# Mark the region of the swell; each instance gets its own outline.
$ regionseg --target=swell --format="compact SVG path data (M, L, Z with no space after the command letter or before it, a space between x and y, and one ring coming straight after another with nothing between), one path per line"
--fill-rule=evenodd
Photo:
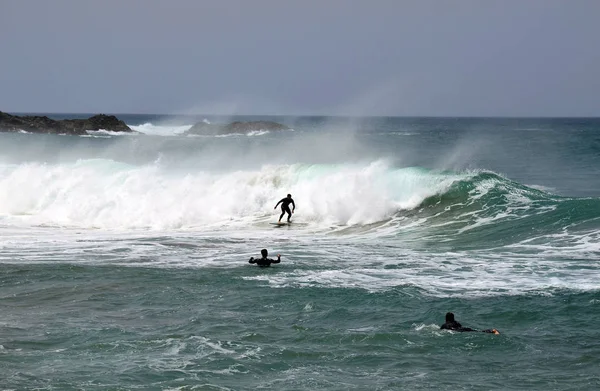
M596 242L600 232L600 198L589 197L585 198L562 197L512 181L492 172L483 171L456 181L447 190L426 198L418 207L408 211L399 211L396 217L414 219L425 219L428 239L449 242L460 242L462 247L481 246L491 247L522 243L543 238L547 241L552 241L563 236L573 241L591 239Z

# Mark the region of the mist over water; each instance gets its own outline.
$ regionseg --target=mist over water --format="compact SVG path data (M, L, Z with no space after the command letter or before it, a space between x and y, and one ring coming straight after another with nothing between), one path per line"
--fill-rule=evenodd
M600 352L591 332L600 288L600 126L599 120L269 117L294 129L280 132L262 131L218 137L188 136L183 134L198 118L160 118L153 116L123 116L137 134L131 136L92 131L87 137L0 133L0 215L3 313L7 314L0 327L8 377L0 381L2 388L43 388L50 368L62 373L47 384L60 388L133 388L137 384L159 389L186 389L202 383L233 389L366 389L431 388L451 384L459 387L456 367L440 371L428 357L447 362L458 351L476 358L472 373L487 373L469 380L477 389L513 375L497 389L515 388L527 381L529 369L539 372L540 385L552 382L563 367L580 365L578 371L559 375L584 388L598 383L597 359L586 359L571 338L586 340L590 357ZM457 311L462 322L502 329L498 339L438 332L445 311ZM273 205L290 192L297 204L292 225L274 226L280 214ZM247 264L247 259L266 247L272 255L282 253L282 263L265 270ZM583 330L559 334L547 324L567 326L576 317ZM496 376L483 370L489 355L501 357ZM548 369L554 351L565 356ZM91 356L97 364L74 365ZM118 374L84 381L101 372ZM534 341L534 328L544 336Z

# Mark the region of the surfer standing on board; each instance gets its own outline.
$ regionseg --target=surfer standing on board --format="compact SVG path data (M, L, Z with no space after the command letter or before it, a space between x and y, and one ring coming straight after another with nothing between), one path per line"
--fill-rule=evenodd
M281 203L281 208L282 212L279 218L279 222L281 222L281 220L285 213L289 214L288 215L287 221L291 223L291 216L294 212L295 208L295 204L293 199L292 198L291 194L287 194L287 197L281 200L275 205L274 209L276 209L279 204ZM292 205L292 209L290 212L289 206L290 202Z

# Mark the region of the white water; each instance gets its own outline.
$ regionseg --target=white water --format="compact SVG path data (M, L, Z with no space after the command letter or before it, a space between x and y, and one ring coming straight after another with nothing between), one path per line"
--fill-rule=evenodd
M105 231L45 228L2 229L3 235L0 244L0 263L37 264L52 264L63 263L92 266L118 265L126 267L203 269L226 268L249 268L247 261L249 256L256 256L260 248L268 247L271 254L282 254L282 262L268 271L238 278L257 281L274 288L286 287L352 288L375 292L410 286L417 288L425 295L440 297L472 297L518 295L551 295L562 290L583 291L600 290L600 265L578 253L565 252L553 254L541 253L528 255L509 251L465 251L440 253L416 251L404 248L401 242L364 240L358 237L352 238L329 237L318 234L303 234L296 230L265 229L251 231L229 230L214 236L195 232L163 231L152 235L147 232L112 233Z
M321 226L367 224L389 219L400 209L411 209L418 205L427 197L443 191L461 176L436 175L416 169L394 169L381 162L359 165L268 165L252 170L224 172L167 170L158 163L136 166L104 159L86 159L72 163L54 164L29 163L14 165L0 164L0 219L5 224L22 226L42 225L87 228L116 229L200 229L218 226L250 226L278 214L273 208L276 202L288 193L292 193L297 205L296 216L299 220Z
M190 129L194 124L184 125L171 125L165 124L157 125L150 123L146 123L139 125L128 125L131 129L146 135L161 136L172 136L179 135Z

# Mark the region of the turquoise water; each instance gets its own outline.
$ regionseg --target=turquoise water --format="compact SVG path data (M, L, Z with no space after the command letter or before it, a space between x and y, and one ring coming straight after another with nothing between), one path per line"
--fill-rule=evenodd
M600 345L596 328L600 297L600 126L599 120L399 119L277 118L295 127L293 132L242 135L220 138L187 137L178 135L188 118L166 121L156 117L123 116L127 123L147 134L122 136L93 133L90 137L0 134L0 388L5 389L309 390L470 389L596 390L600 384ZM280 215L272 206L290 191L296 202L295 225L280 227L269 225ZM453 311L464 326L499 329L501 335L440 331L446 311ZM282 256L282 264L258 269L246 262L263 248Z

